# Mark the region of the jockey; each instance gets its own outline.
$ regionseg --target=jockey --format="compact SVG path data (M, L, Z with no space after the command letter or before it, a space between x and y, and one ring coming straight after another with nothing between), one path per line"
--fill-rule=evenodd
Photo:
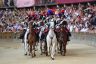
M62 24L62 26L63 24L65 28L67 33L68 37L68 41L70 41L70 38L69 38L71 35L71 34L67 27L68 24L67 21L63 21Z

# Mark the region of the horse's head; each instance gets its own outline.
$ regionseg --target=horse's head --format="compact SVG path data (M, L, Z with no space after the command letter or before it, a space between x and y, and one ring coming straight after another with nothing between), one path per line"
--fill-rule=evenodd
M66 26L65 25L61 25L60 28L60 32L67 33L66 30Z
M54 19L51 19L50 23L49 21L49 27L50 29L54 29L55 27L55 23Z
M33 22L29 22L28 27L29 25L29 30L30 32L33 31L34 27Z

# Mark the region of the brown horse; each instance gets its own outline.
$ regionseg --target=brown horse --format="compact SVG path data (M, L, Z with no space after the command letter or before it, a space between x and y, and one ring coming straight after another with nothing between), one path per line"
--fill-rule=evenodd
M30 22L29 25L29 31L28 40L28 44L29 56L31 53L32 57L35 57L36 56L35 51L36 39L36 35L35 30L32 25L32 22Z
M58 38L59 42L60 50L61 55L65 56L66 50L67 40L68 36L67 35L66 29L62 24L60 28L59 39Z

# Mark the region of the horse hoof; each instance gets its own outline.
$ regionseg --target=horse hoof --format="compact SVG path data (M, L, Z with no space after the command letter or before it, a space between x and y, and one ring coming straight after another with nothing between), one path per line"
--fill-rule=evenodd
M49 53L45 52L46 56L48 56L48 54Z
M48 56L47 53L46 56Z
M61 55L65 56L65 54L63 54Z
M27 54L28 53L24 54L26 57Z
M33 56L36 57L36 54Z
M29 55L30 57L30 54Z
M64 56L66 55L61 55Z
M33 58L35 56L32 55L31 57Z
M43 53L39 54L42 55L42 54Z
M60 51L57 53L60 54Z
M52 58L50 59L54 60L54 58Z

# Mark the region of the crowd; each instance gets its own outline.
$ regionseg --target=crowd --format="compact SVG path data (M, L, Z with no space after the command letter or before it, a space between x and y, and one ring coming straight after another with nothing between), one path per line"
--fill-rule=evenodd
M26 23L30 22L31 21L35 22L35 24L38 24L40 26L46 24L44 23L49 23L47 22L51 20L49 20L50 18L53 19L56 23L60 22L59 23L63 21L63 20L67 21L68 25L68 30L69 28L70 32L95 32L96 34L96 7L95 3L94 5L92 5L88 3L87 5L80 4L78 5L69 5L71 6L64 5L63 7L55 6L49 8L45 7L46 8L41 8L41 7L37 9L35 8L36 9L31 8L27 9L29 8L25 9L27 8L19 9L12 9L0 10L0 25L3 26L3 29L0 31L7 32L5 31L10 32L10 31L15 32L22 31L25 27L26 29Z

